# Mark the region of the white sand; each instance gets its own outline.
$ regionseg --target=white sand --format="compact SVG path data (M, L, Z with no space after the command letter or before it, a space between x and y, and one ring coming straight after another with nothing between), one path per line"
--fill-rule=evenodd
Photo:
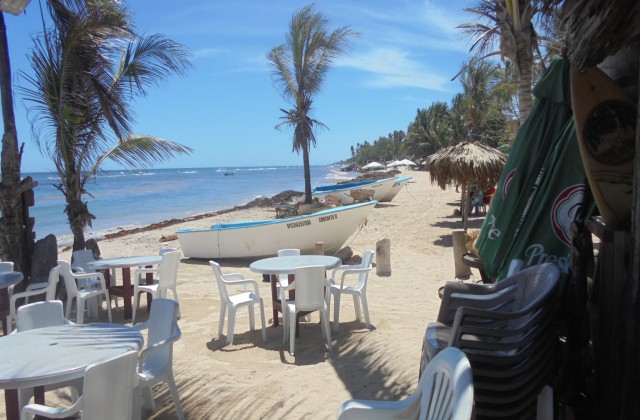
M430 184L427 172L408 171L414 178L391 203L380 204L374 210L365 227L346 242L359 257L365 249L375 249L376 242L384 238L390 238L392 275L388 277L377 277L374 267L369 277L368 294L372 331L356 320L352 300L343 298L340 309L340 331L332 334L333 352L325 351L317 312L310 322L301 322L301 335L296 341L296 356L292 357L282 342L282 325L273 328L269 284L248 269L249 261L222 261L223 272L241 272L248 278L257 278L264 299L267 324L267 342L262 342L259 329L250 333L246 309L239 311L235 329L234 345L226 345L226 337L217 337L219 302L217 286L206 260L183 259L178 274L178 289L182 315L179 322L183 337L174 346L174 372L186 417L190 419L270 418L334 418L341 403L351 398L396 400L408 396L416 388L423 335L427 323L435 319L440 304L436 290L455 275L450 230L462 227L460 219L452 214L459 202L459 194L452 189L444 191ZM159 238L182 228L206 227L219 222L272 218L275 213L270 209L248 209L151 231L99 242L103 257L155 254L163 244ZM157 410L150 418L163 419L176 418L168 388L162 384L156 387ZM114 321L123 322L122 304L114 313ZM177 239L164 244L180 248ZM480 219L475 219L470 226L479 227ZM68 259L70 252L66 251L60 257ZM143 320L148 315L142 309Z

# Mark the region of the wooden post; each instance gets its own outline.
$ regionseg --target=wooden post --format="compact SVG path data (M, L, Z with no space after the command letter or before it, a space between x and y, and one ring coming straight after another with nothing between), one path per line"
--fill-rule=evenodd
M453 252L454 256L455 272L455 277L460 278L469 277L471 273L470 267L465 264L462 258L464 254L468 252L466 248L466 231L463 229L453 229L452 232Z
M381 240L376 243L376 274L382 277L391 276L390 250L390 240L387 238Z
M315 245L315 255L325 255L324 246L324 242L316 242Z

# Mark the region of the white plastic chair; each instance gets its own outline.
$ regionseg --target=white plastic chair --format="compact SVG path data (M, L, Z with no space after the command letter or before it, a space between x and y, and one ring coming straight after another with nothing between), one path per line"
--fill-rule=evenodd
M338 420L355 420L388 419L395 418L399 419L444 420L467 420L471 418L474 400L474 394L471 369L470 364L465 354L457 348L448 348L438 354L431 362L420 379L417 390L408 398L398 401L352 400L347 401L339 408Z
M329 351L331 351L331 339L329 325L329 315L328 302L330 298L330 283L325 277L325 266L308 266L296 269L295 274L295 280L288 285L280 287L282 309L284 321L284 330L283 343L289 336L290 346L290 353L293 357L295 353L295 334L297 314L302 311L312 311L319 310L320 314L323 337L326 338ZM295 290L295 296L293 300L286 300L288 290Z
M50 418L65 418L82 411L80 419L102 420L125 419L131 419L133 411L133 392L137 385L136 366L138 355L136 351L131 351L101 363L92 364L86 368L84 378L84 390L83 394L76 403L69 407L53 407L37 404L29 404L22 408L21 413L22 420L30 419L34 415Z
M22 305L18 308L16 316L16 329L13 333L18 333L34 329L73 323L64 318L62 301L57 300L53 300ZM45 392L67 387L70 387L71 393L72 401L76 402L80 396L78 391L82 391L83 385L83 378L76 379L49 385L44 387ZM24 388L18 390L19 400L19 407L25 407L33 396L33 388Z
M172 290L174 300L178 303L177 284L177 272L179 267L181 254L179 251L171 251L163 254L161 263L155 268L140 268L136 270L133 283L134 287L134 297L132 323L135 323L137 309L139 306L139 294L144 292L150 293L153 299L160 298L167 298L167 290ZM148 273L154 274L153 284L144 284L142 277ZM178 308L178 318L180 313Z
M76 274L71 271L70 264L66 261L62 260L58 260L60 271L64 279L67 294L66 311L66 317L70 318L72 303L76 300L76 322L82 324L84 320L84 316L85 302L90 298L103 296L106 302L109 322L112 322L112 317L110 304L109 293L106 287L105 280L102 274L97 272L91 273ZM96 277L99 281L99 287L78 288L76 281L80 281Z
M266 336L264 306L263 300L260 295L257 281L252 279L245 279L243 275L238 273L223 274L219 264L213 261L209 261L217 281L220 297L220 311L218 329L218 337L222 336L224 324L225 315L228 309L227 344L233 344L235 322L236 312L239 307L247 306L249 313L250 329L252 332L255 328L255 323L254 304L258 302L260 312L262 331L262 339L266 342ZM227 288L231 286L253 286L253 292L244 292L234 295L229 295Z
M280 249L277 253L278 258L279 257L290 256L297 256L301 255L301 253L299 249ZM280 284L286 286L288 285L288 275L286 274L281 274L279 275L278 276L278 282L279 286Z
M177 323L178 303L168 299L159 298L153 300L148 321L133 326L139 330L148 329L147 346L140 354L138 368L138 377L140 381L140 389L145 402L150 406L151 410L155 410L155 402L152 387L161 382L167 382L175 405L178 418L184 420L184 416L179 398L176 384L172 373L173 343L181 338L181 332ZM140 407L134 407L136 413L140 413Z
M16 318L16 302L20 299L25 299L25 303L28 303L28 298L35 296L44 295L47 301L55 299L56 291L60 273L60 267L56 266L50 270L49 276L47 282L34 283L28 286L24 292L13 293L10 300L9 314L7 318L7 327L10 331L12 329Z
M364 314L364 318L367 328L370 328L370 320L366 292L368 275L372 267L372 262L375 252L371 250L366 250L363 256L361 264L357 265L343 265L334 269L331 276L331 293L334 299L334 310L333 329L336 333L339 328L339 314L341 298L342 293L352 295L353 299L355 312L357 320L362 321L362 314ZM358 283L354 285L345 284L345 279L349 276L353 276L358 275ZM337 275L342 272L339 284ZM360 301L362 305L362 313L360 310Z

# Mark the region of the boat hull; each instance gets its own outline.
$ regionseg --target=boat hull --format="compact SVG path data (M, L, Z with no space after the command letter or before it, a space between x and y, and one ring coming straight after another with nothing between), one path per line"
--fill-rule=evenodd
M282 219L215 225L205 230L181 230L176 232L184 256L194 258L252 258L276 255L279 249L298 248L303 253L314 253L316 242L323 242L326 254L336 253L345 242L363 223L378 201L373 201L349 206L341 206L309 215Z
M327 195L331 195L338 198L342 203L343 205L354 204L354 198L349 194L352 190L357 189L374 190L373 200L379 201L388 194L397 179L394 177L381 180L367 181L359 183L336 184L335 186L325 186L314 189L313 197L318 199L324 201Z
M386 195L379 199L380 202L388 202L392 201L395 196L399 193L403 186L407 184L413 177L410 176L406 177L398 177Z

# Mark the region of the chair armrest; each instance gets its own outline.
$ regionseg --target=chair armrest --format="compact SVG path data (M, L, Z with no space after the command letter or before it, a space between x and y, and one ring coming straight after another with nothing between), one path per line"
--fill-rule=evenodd
M149 346L142 350L139 356L138 371L144 366L144 361L148 354L162 349L167 346L172 345L173 343L181 338L181 332L180 328L176 325L176 332L169 338Z
M349 275L358 275L361 273L368 272L371 270L371 266L366 268L350 268L342 270L343 271L341 277L341 288L344 284L345 278ZM335 283L335 277L332 277L332 279Z
M83 396L80 396L76 403L69 407L54 407L38 404L29 404L23 407L21 411L23 413L30 413L34 415L41 415L50 418L58 419L70 417L72 415L79 412L82 408L83 402Z
M405 399L397 401L356 400L350 400L343 403L338 412L338 420L363 419L373 418L378 419L388 419L411 418L413 414L419 413L420 409L419 403L421 399L417 398L418 393L414 393L409 397Z
M34 283L30 284L26 287L25 292L28 292L43 289L48 287L48 282L40 282L38 283Z
M259 299L261 297L260 296L258 284L256 280L252 279L232 280L227 280L225 279L223 280L226 285L249 285L253 286L254 290L254 292Z
M512 294L513 285L498 289L495 285L473 284L467 284L455 281L446 283L437 319L437 321L449 326L453 323L456 312L460 307L464 307L481 309L504 310L512 303L514 298Z
M131 326L131 327L140 331L142 331L148 329L148 321L143 322L139 323L138 323Z
M224 281L225 280L245 280L243 274L239 273L230 273L228 274L223 274Z

